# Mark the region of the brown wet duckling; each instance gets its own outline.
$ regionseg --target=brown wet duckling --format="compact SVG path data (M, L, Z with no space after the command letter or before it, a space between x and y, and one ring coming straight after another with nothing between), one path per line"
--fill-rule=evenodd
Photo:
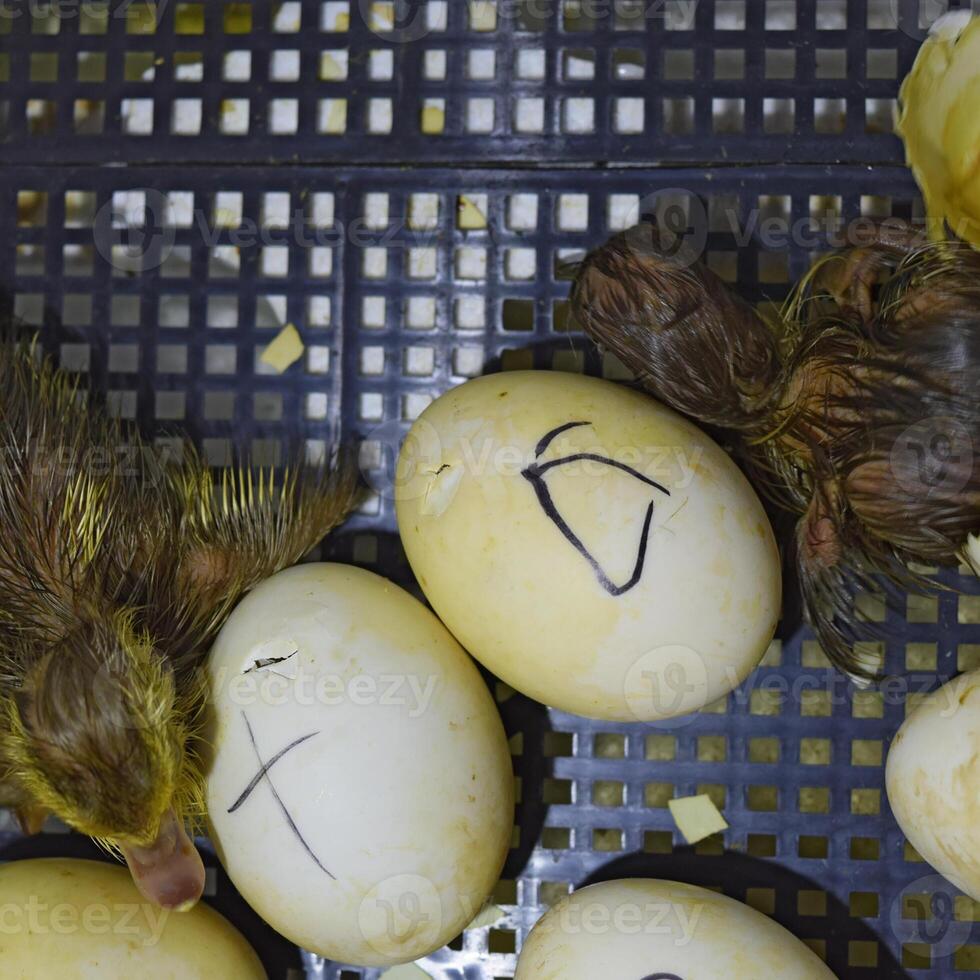
M195 747L206 693L200 670L211 639L241 595L260 580L299 559L347 514L356 497L354 469L347 463L318 469L293 468L279 481L241 468L216 481L201 458L191 453L177 466L154 472L144 464L151 456L135 435L83 401L74 382L23 344L0 347L0 376L5 384L0 413L6 467L0 494L0 799L15 807L29 830L46 811L125 855L137 885L150 900L172 908L195 902L204 887L204 869L186 828L203 817L203 779Z
M894 221L866 231L851 250L821 260L797 288L776 324L769 325L698 260L684 253L653 224L622 233L588 255L577 271L571 299L574 317L594 340L617 354L651 393L676 409L704 423L728 429L736 438L761 489L797 516L796 558L807 617L830 659L849 673L871 677L875 667L855 653L854 642L869 636L867 625L855 625L854 594L865 589L881 590L881 581L903 588L926 585L909 564L955 564L969 556L968 543L980 525L980 254L961 242L930 243L912 227Z

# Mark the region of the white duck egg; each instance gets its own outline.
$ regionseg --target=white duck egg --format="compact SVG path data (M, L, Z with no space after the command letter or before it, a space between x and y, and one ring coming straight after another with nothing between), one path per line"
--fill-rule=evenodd
M887 796L897 821L909 842L928 863L974 900L980 901L980 670L963 674L926 697L909 715L893 740L886 766Z
M331 959L369 967L413 961L444 945L475 917L496 883L512 836L513 776L506 737L494 703L475 665L430 611L402 589L366 570L335 564L306 564L284 571L258 586L236 608L217 638L208 663L213 697L213 756L208 777L207 798L214 840L222 863L240 893L267 922L296 944Z
M833 980L834 975L815 953L778 923L737 901L702 888L668 881L637 879L606 882L581 889L554 906L531 932L520 954L515 980L750 980L778 977L782 980Z
M686 714L713 702L739 685L761 660L775 631L781 600L780 562L772 530L758 497L728 455L699 429L646 395L609 382L566 373L511 372L475 379L441 396L415 422L400 452L394 489L401 538L414 571L433 608L466 649L508 684L541 702L572 713L614 721L652 721Z

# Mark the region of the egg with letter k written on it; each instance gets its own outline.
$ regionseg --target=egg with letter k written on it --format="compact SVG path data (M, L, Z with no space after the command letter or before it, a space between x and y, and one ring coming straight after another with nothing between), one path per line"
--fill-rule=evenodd
M759 499L729 456L702 431L646 395L609 382L563 372L505 372L471 381L442 395L416 420L401 449L393 488L402 542L419 583L440 618L473 656L513 687L543 703L576 714L612 721L655 721L694 712L736 688L758 664L771 641L780 612L782 574L773 533Z
M363 966L386 966L416 960L449 942L477 915L497 882L512 835L514 793L509 748L494 701L474 664L431 612L401 588L365 570L337 564L308 564L289 569L262 583L241 602L218 635L208 665L213 707L207 798L213 838L222 863L239 892L268 923L299 946L336 961Z

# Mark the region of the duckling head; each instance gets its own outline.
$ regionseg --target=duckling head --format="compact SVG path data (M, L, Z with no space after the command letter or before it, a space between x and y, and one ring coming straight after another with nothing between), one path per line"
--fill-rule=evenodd
M142 894L149 900L169 908L189 907L201 896L204 883L204 866L183 824L186 817L199 814L200 782L190 745L196 708L178 689L173 674L146 634L135 630L131 614L119 613L102 620L95 618L53 646L26 671L21 689L7 704L12 774L33 801L124 857Z
M689 248L653 223L645 223L620 233L586 256L578 269L569 299L576 320L594 341L616 354L650 393L679 411L708 424L750 432L767 426L767 406L780 373L780 358L773 332L750 305L738 298Z

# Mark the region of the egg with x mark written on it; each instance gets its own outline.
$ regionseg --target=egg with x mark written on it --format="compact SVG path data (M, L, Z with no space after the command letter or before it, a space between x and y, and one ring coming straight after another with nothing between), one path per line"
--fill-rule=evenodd
M758 497L728 455L699 429L646 395L613 383L577 375L543 372L508 372L473 380L441 396L416 420L400 452L393 491L402 542L419 583L439 616L468 651L511 686L543 703L576 714L612 721L650 721L688 714L716 700L740 684L763 658L780 615L781 568L772 530Z
M512 837L514 790L509 748L495 704L475 665L430 611L405 591L369 571L338 564L307 564L288 569L262 583L239 603L217 638L208 663L212 702L207 800L212 834L220 859L239 892L270 925L299 946L335 961L369 967L412 962L451 941L476 917L496 884Z

